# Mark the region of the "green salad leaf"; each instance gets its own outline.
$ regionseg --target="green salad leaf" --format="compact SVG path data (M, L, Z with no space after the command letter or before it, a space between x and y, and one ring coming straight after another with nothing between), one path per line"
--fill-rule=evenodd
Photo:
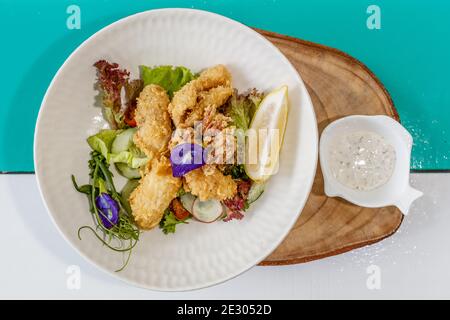
M162 230L164 234L175 233L177 224L187 224L186 219L182 220L178 220L173 212L168 208L164 211L164 215L159 225L160 229L162 229Z
M170 97L173 97L173 94L180 89L187 83L194 79L195 79L195 75L188 69L184 67L180 66L176 67L172 66L160 66L152 68L145 66L141 66L141 77L143 81L145 86L149 84L155 84L159 85L165 89Z
M252 119L259 105L263 98L263 94L254 89L244 94L240 94L235 90L227 105L225 109L226 114L232 119L234 125L239 129L248 130Z
M112 153L109 153L107 158L109 163L125 163L131 168L135 169L140 167L144 165L148 162L148 158L146 157L138 157L132 152L128 151L124 151L116 154Z
M103 157L108 158L108 154L110 153L111 147L113 142L116 137L123 130L113 130L105 129L94 135L89 137L87 141L90 147L94 150L100 153Z
M119 163L125 163L131 168L135 169L140 167L144 165L148 162L148 158L143 155L137 148L134 144L129 147L129 150L123 151L119 153L111 153L111 147L115 138L124 130L113 130L105 129L107 130L102 130L98 133L88 138L87 141L89 145L93 150L98 152L106 159L108 164Z
M243 164L233 164L235 165L230 165L226 167L225 168L224 174L227 175L231 175L232 178L235 179L249 180L249 178L247 175Z

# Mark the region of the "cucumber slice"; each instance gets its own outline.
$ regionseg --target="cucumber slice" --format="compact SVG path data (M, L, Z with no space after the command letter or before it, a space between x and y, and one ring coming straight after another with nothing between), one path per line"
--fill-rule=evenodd
M184 195L180 196L180 200L183 206L186 210L192 214L193 212L193 206L194 202L196 199L196 197L190 193L185 193Z
M117 163L115 164L118 171L121 175L129 179L137 179L141 178L141 175L139 169L135 169L130 167L125 163Z
M221 216L223 212L223 208L221 203L217 200L213 199L205 201L201 201L197 198L194 202L193 209L193 215L198 221L206 223L210 223L215 221Z
M265 184L266 183L262 183L254 182L253 183L249 191L248 197L247 200L247 204L250 204L254 202L259 199L259 198L262 194L264 192Z
M131 213L131 208L129 202L129 198L131 194L134 190L139 184L139 180L135 179L134 180L130 180L126 183L122 189L121 194L122 198L124 203L123 204L124 207L127 212Z
M111 149L111 153L117 154L124 151L128 151L133 144L133 137L137 130L137 128L130 128L117 135L112 144Z

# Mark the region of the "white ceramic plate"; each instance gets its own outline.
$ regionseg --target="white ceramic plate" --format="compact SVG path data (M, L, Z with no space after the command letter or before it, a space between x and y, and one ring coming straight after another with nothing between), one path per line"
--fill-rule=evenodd
M100 268L122 279L139 286L157 290L188 290L214 285L238 275L261 261L274 250L288 233L298 217L308 197L316 170L318 136L315 116L309 95L299 75L285 57L266 39L242 24L218 15L202 11L182 9L165 9L144 12L121 20L101 30L87 40L67 59L54 78L42 102L35 133L35 169L42 197L55 224L62 234L81 255ZM233 76L234 86L241 90L255 87L267 91L284 84L289 85L290 111L279 171L270 181L265 193L246 214L244 220L227 223L202 224L195 222L179 227L174 235L165 235L157 229L144 233L126 269L119 273L112 272L123 264L123 256L104 247L86 231L81 242L77 237L77 228L83 225L93 225L85 196L76 192L71 184L70 175L75 174L80 183L87 183L89 150L86 138L104 126L100 108L95 106L96 93L94 86L96 72L92 65L99 59L108 59L131 71L133 77L138 77L138 65L182 65L196 71L221 63L229 68Z

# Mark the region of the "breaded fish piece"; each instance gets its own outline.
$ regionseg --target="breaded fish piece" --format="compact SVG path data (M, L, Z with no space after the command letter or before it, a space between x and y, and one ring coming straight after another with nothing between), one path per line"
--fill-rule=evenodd
M195 84L198 91L210 90L215 87L222 85L231 85L231 74L225 66L221 64L214 66L209 68L203 71L197 79L195 79Z
M173 177L170 162L166 157L162 156L159 160L155 159L151 162L151 166L147 174L144 175L138 186L132 193L129 198L130 204L135 221L138 227L142 229L150 229L158 225L162 218L165 210L176 196L182 184L181 178Z
M198 196L201 201L212 199L223 200L231 198L237 193L237 184L233 180L231 176L224 176L216 167L210 167L211 171L206 176L203 170L199 168L188 173L184 176L187 189L194 195Z
M222 106L229 98L233 94L233 89L228 86L219 86L208 91L204 91L198 94L197 98L198 102L194 108L191 113L186 113L186 117L183 122L183 126L189 127L194 126L196 121L202 121L206 108L210 107L214 107L216 108Z
M135 116L136 123L139 129L134 136L133 140L138 147L151 159L167 152L168 148L168 143L171 137L172 129L171 119L168 112L169 98L165 90L157 85L151 84L144 87L144 88L137 99L137 106Z
M224 65L217 65L202 72L198 78L193 80L185 85L180 90L176 92L169 107L169 111L173 121L177 127L184 128L193 126L195 122L202 119L205 108L210 105L215 105L217 108L224 104L233 93L231 82L231 75Z

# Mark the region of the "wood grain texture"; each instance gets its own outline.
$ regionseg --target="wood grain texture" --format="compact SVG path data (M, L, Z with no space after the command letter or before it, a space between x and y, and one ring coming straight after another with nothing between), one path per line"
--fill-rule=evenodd
M342 117L355 114L370 115L384 114L399 120L399 116L387 91L373 73L364 65L352 57L338 50L309 42L261 30L257 30L281 50L299 72L305 83L313 103L318 123L319 133L331 122ZM263 265L280 265L306 262L334 255L377 242L393 234L400 226L403 216L397 208L389 207L372 209L359 207L339 198L330 198L325 196L323 178L319 165L313 187L305 207L294 227L278 248L260 264Z

